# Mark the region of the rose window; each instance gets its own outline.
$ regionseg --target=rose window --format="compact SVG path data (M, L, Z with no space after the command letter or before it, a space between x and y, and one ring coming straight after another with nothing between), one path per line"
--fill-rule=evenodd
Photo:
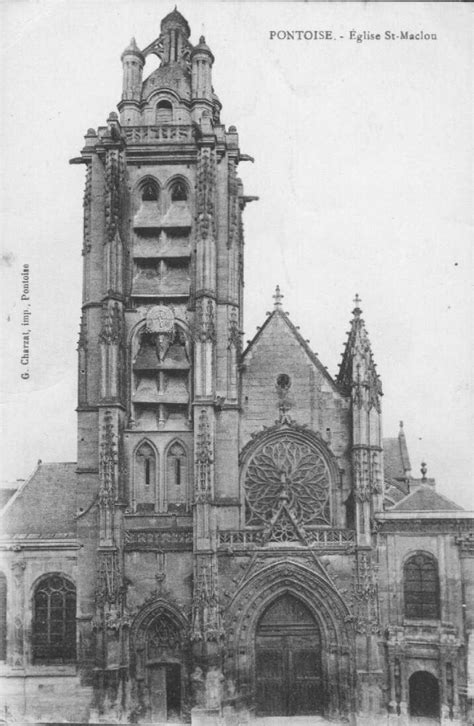
M254 453L248 465L245 480L246 524L256 526L268 523L284 501L301 525L330 525L330 474L325 460L316 447L291 435L284 434L264 444Z

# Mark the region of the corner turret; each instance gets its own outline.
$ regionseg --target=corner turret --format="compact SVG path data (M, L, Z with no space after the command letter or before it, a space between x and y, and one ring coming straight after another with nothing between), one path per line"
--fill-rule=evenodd
M383 498L383 460L381 410L382 387L380 378L377 373L370 342L360 306L361 301L357 293L354 300L355 305L337 382L344 392L351 397L353 490L352 501L355 508L354 515L359 545L369 545L371 538L371 521L375 512L381 510Z
M142 85L142 77L145 60L143 55L137 45L135 38L132 38L129 44L125 49L121 56L123 71L123 84L122 99L119 105L119 109L129 124L139 123L140 119L140 104Z
M213 100L213 93L211 71L214 60L214 57L210 49L206 44L204 36L200 36L199 44L194 48L191 55L192 61L192 97L194 102L208 102L204 105L211 109Z

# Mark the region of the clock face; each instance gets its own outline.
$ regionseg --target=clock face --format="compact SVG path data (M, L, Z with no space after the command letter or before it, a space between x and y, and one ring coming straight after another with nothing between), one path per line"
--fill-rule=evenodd
M268 521L277 509L283 496L299 522L305 525L330 525L330 476L326 462L318 450L305 441L300 440L295 436L288 433L283 434L265 443L254 453L248 465L245 480L246 510L246 525L261 525Z
M146 328L149 333L168 333L172 332L174 325L174 314L171 309L163 305L157 305L149 309L146 316Z

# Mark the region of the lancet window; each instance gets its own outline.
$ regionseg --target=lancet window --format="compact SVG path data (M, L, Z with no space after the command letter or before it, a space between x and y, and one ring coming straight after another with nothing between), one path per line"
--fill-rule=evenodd
M186 450L180 442L174 442L168 450L166 460L167 494L168 492L168 505L173 505L185 504L187 501L188 478Z
M158 201L158 193L159 195L158 186L151 180L146 180L142 186L141 193L141 197L144 202Z
M168 453L168 481L170 486L180 486L185 483L186 475L186 453L183 446L179 443L174 443Z
M155 451L151 445L147 442L143 442L136 451L135 458L135 477L134 481L135 487L135 500L138 508L145 506L153 507L156 499L157 473L157 463Z
M186 185L182 181L178 180L179 181L174 182L171 188L171 201L174 202L182 201L186 201L188 196Z

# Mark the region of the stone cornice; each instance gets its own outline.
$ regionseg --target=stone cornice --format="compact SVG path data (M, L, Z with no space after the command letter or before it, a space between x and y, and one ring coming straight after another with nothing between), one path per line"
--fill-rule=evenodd
M5 539L0 542L0 551L9 551L13 552L28 551L38 551L79 550L82 546L74 536L69 537L65 536L44 535L30 536L26 534L24 535L16 535L10 539Z

